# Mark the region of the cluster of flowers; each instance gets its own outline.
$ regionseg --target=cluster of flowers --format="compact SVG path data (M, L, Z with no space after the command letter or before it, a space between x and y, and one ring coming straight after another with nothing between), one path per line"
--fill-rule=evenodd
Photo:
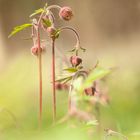
M51 10L51 9L55 8L59 10L59 14L60 19L67 21L71 20L73 16L73 13L71 8L67 6L61 7L57 5L52 5L48 6L47 4L42 8L41 8L33 13L30 17L36 16L32 19L32 23L26 24L24 24L20 26L15 27L11 34L10 33L9 37L24 29L28 27L32 27L32 33L31 37L33 41L33 47L31 48L31 52L33 55L38 57L39 75L39 125L41 128L42 120L42 90L43 85L42 82L42 53L45 52L45 47L42 42L40 35L40 29L42 29L47 33L49 38L51 39L52 43L51 50L52 48L52 100L53 106L52 104L53 110L53 120L55 123L56 117L56 89L59 90L69 90L68 103L68 108L69 112L73 111L74 109L74 115L77 114L80 118L84 116L88 116L86 112L77 111L77 107L75 103L75 100L72 95L73 95L73 91L77 90L74 86L74 81L78 79L81 75L84 80L89 76L91 71L87 70L83 70L82 61L83 61L81 57L79 57L79 50L85 51L85 49L81 47L79 34L78 34L76 30L71 27L68 26L59 28L56 27L54 22L55 20L54 16ZM72 73L69 73L68 77L66 77L63 79L56 80L55 77L56 77L55 70L55 41L63 30L68 30L72 31L75 35L77 41L75 47L70 51L74 53L69 59L69 63L71 64L71 67L68 67L67 70L73 69ZM91 81L92 85L92 86L83 88L82 93L86 96L94 96L89 98L92 99L95 97L97 97L93 95L97 95L98 98L103 99L103 101L107 101L107 98L101 94L99 94L97 86L96 87L96 82L95 80ZM77 93L76 96L78 95Z
M42 19L41 26L44 30L45 31L47 32L49 37L53 39L57 38L56 37L55 35L56 35L57 30L54 26L53 21L52 17L53 19L53 15L49 14L47 14L43 16ZM66 6L61 8L60 7L59 13L59 17L64 20L67 21L71 20L72 16L73 18L73 13L71 8ZM37 45L34 45L31 49L31 53L36 56L38 56L39 52L39 49ZM45 21L53 22L51 24L51 26L46 26L48 25L44 24L44 20ZM45 47L43 46L42 45L40 51L41 53L45 51Z

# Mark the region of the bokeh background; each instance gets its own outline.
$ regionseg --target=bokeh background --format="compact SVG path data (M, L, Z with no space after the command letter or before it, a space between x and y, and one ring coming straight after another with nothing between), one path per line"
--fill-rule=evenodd
M110 98L110 105L106 107L101 107L101 120L103 128L110 128L116 131L118 131L126 135L131 140L140 140L140 68L140 0L108 0L104 1L100 0L26 0L0 0L0 139L5 140L10 139L10 140L21 137L27 139L36 139L40 138L44 139L48 138L51 139L55 139L52 135L56 134L56 138L59 139L66 138L67 134L70 134L63 128L54 128L48 131L46 136L45 130L40 134L31 130L36 130L37 126L38 110L38 74L37 59L31 55L30 50L32 46L32 42L23 40L30 36L30 30L23 31L12 38L8 39L8 36L14 26L29 22L29 15L35 10L41 7L43 7L46 2L49 4L57 4L61 6L69 5L74 10L74 18L69 22L64 22L58 19L57 26L68 25L72 26L79 32L81 40L82 46L88 50L84 53L81 54L84 60L84 66L90 68L94 66L97 60L99 60L101 66L108 67L114 67L118 68L108 77L106 84ZM43 37L47 39L47 50L43 57L43 71L44 75L43 80L44 92L44 126L50 124L52 112L51 111L51 85L50 80L51 76L50 59L50 46L48 37L44 35ZM69 56L69 53L65 50L70 50L74 44L75 40L71 32L65 32L62 34L57 42L57 46L64 54ZM59 112L58 113L60 117L64 115L66 110L64 107L66 103L65 97L66 97L65 93L58 93L59 102L58 103ZM69 139L86 139L86 136L76 130L70 135ZM57 53L57 67L60 68L61 63L61 58L59 53ZM21 133L22 130L25 134Z

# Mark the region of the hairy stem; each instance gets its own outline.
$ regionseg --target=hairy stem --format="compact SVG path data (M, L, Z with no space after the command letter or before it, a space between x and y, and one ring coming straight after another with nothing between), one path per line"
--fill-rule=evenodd
M37 35L38 47L39 52L38 50L38 58L39 72L39 126L41 129L42 123L42 58L41 51L40 36L40 32L38 27L37 31Z
M53 122L55 122L56 118L56 95L55 82L55 39L52 38L52 82L53 86L52 84L53 90L53 99L52 97L53 101L51 102L53 102L52 106L53 104Z

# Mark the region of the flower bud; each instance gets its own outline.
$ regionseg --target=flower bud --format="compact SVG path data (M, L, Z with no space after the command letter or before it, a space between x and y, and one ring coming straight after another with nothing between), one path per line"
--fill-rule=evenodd
M76 56L71 56L70 61L73 67L74 66L78 66L81 62L82 64L82 59L80 57Z
M54 27L48 27L47 30L48 36L52 38L56 37L55 36L56 30Z
M33 55L38 56L39 50L37 46L33 46L31 49L32 56ZM40 50L42 54L43 49L41 47Z
M61 83L60 82L56 82L55 84L55 88L58 90L62 90L63 87Z
M94 87L90 87L88 88L87 88L84 90L86 95L89 96L94 96L95 92L95 88Z
M67 21L71 20L71 19L73 16L72 9L70 7L64 6L66 7L62 7L60 10L59 14L60 18Z

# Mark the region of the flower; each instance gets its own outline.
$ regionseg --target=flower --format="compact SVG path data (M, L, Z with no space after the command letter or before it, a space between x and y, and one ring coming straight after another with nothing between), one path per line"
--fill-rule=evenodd
M59 14L60 18L67 21L71 20L72 16L73 18L73 13L71 8L66 6L64 8L63 6L60 10Z
M71 56L70 61L73 67L74 66L78 66L81 62L82 64L82 59L80 57L76 56Z
M33 46L31 49L31 51L32 55L37 56L38 56L39 51L38 46ZM42 54L43 49L41 46L40 51Z

